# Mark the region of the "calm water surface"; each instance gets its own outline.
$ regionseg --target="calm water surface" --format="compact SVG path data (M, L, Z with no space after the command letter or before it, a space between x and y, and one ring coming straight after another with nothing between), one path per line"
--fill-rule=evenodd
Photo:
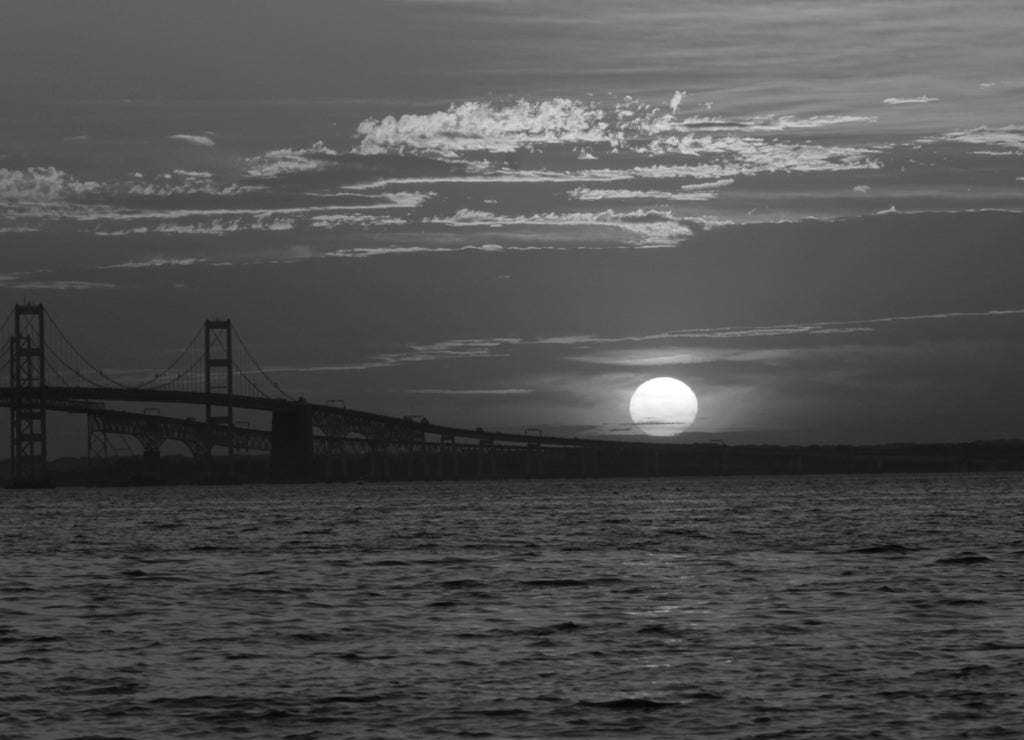
M1020 578L1024 549L1020 475L618 480L3 492L0 508L0 737L455 737L962 738L1024 736L1024 594Z

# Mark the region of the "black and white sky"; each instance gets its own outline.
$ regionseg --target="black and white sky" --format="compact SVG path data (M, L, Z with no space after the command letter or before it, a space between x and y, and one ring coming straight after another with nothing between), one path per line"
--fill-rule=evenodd
M113 373L157 370L167 364L207 317L230 317L259 361L284 388L313 400L343 398L350 407L462 426L599 436L641 434L628 420L628 397L646 379L667 374L689 383L701 403L697 421L682 438L789 443L956 441L1024 436L1022 246L1024 199L1024 74L1019 52L1024 6L1018 2L759 0L753 2L565 0L128 1L74 2L5 0L0 41L0 299L42 302L86 357Z

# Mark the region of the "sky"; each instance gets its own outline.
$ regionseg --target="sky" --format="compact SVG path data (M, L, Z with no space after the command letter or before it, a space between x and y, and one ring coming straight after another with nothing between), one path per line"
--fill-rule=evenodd
M677 439L765 443L874 443L1019 438L1024 398L1020 236L1024 222L1024 81L1018 51L1024 7L1012 0L971 5L944 0L770 1L450 0L29 2L2 0L0 106L0 299L41 302L89 361L128 381L165 368L207 318L229 317L263 369L292 394L380 413L422 415L444 425L583 436L643 438L627 412L631 393L647 378L671 375L691 385L701 405L695 423Z

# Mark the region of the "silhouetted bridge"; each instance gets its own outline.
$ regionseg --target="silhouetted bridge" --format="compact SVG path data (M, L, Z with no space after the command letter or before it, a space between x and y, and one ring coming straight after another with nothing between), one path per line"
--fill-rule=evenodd
M720 445L614 441L543 436L537 428L520 434L435 425L420 417L394 417L298 399L281 389L257 363L228 320L207 320L170 366L140 382L128 382L123 374L104 372L85 358L71 343L41 304L20 304L0 326L0 405L10 407L10 483L15 486L48 485L47 412L83 414L87 417L89 461L100 469L107 460L111 435L134 437L141 445L147 470L158 478L161 447L168 441L180 442L216 476L233 478L235 463L255 454L269 455L269 475L276 480L491 478L503 477L718 474L728 472L876 471L896 459L913 463L913 456L878 455L853 450L724 447ZM270 413L270 428L256 429L236 417L236 411ZM153 413L152 404L197 408L198 416L182 418ZM108 407L109 402L149 407L143 412Z
M17 304L0 328L0 404L10 408L10 482L20 487L47 483L47 413L57 411L88 416L89 460L99 463L107 458L109 435L126 435L138 440L154 471L162 445L171 440L182 442L196 459L219 460L221 473L231 474L231 463L242 453L269 453L271 476L285 481L336 478L426 478L618 474L654 474L662 446L541 436L539 429L518 434L434 425L419 417L394 417L325 404L309 403L282 390L258 364L227 320L208 320L168 368L139 382L127 382L122 375L102 371L79 352L41 304ZM197 417L178 418L155 413L109 408L110 403L142 406L167 405L198 408ZM236 419L239 411L270 412L270 428L254 429Z

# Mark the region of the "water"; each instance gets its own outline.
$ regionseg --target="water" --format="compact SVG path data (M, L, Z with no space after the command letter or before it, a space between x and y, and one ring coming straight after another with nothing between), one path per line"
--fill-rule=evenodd
M379 737L894 738L1018 737L1024 730L1024 648L1020 474L1001 475L675 479L5 492L0 502L0 735L7 737Z

